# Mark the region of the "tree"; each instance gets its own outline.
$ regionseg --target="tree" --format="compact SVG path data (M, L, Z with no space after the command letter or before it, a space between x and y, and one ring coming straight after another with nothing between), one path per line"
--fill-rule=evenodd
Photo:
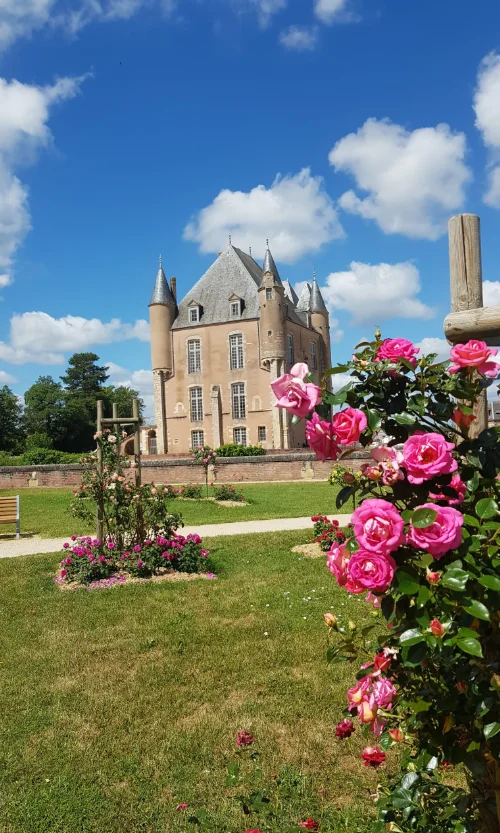
M101 389L100 394L100 398L104 399L106 416L112 416L112 403L118 403L118 416L123 417L132 416L133 406L133 399L139 399L139 414L142 420L145 407L143 401L140 397L138 391L125 386L121 386L115 387L111 385Z
M50 376L40 376L37 380L25 393L25 427L28 435L44 435L50 439L55 448L61 448L65 443L66 438L65 399L61 384L57 382Z
M4 385L0 390L0 450L12 452L16 453L21 451L24 443L23 422L23 411L21 402L8 386Z
M96 364L99 360L99 356L93 353L75 353L69 360L66 375L60 378L69 394L85 395L97 393L108 379L107 367L100 367Z

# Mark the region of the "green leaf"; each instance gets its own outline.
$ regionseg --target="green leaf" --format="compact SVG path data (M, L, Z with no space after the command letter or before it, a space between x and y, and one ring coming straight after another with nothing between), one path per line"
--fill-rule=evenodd
M430 588L425 586L421 586L418 593L417 602L417 607L421 607L425 606L432 596L432 592Z
M431 708L432 704L422 699L412 702L408 702L407 705L410 710L415 713L419 713L427 711Z
M460 638L468 638L477 639L477 632L470 628L462 627L458 630L457 637Z
M417 593L421 587L417 577L404 570L399 570L395 573L399 591L404 595L413 595Z
M500 732L500 722L494 722L484 726L484 735L487 740L493 737Z
M332 646L330 646L327 650L326 657L327 663L331 663L334 658L336 657L339 652L339 649Z
M485 587L492 590L496 591L500 591L500 578L492 575L485 575L478 578L479 583Z
M403 649L404 657L404 665L412 667L416 667L420 665L427 654L427 643L424 641Z
M405 631L399 638L400 644L405 647L408 647L412 645L416 644L425 640L424 634L417 628L413 628Z
M486 621L490 621L490 614L488 608L482 603L476 600L472 600L471 603L463 608L465 611L475 618L477 618Z
M349 499L353 495L355 490L350 486L346 486L341 489L336 498L336 508L338 509L342 507Z
M346 549L351 553L355 552L359 549L359 545L355 538L353 537L349 539L345 545L345 549Z
M402 517L405 522L409 522L413 514L413 510L409 509L405 509L401 514Z
M432 509L424 508L419 509L415 510L412 516L411 521L412 526L419 529L423 528L427 528L433 524L437 517L437 511Z
M462 639L457 639L457 645L462 651L466 653L477 657L481 657L483 656L480 642L475 638L466 638Z
M371 430L375 432L379 430L381 425L381 418L380 414L377 410L373 409L369 409L367 413L368 420L368 424Z
M336 365L338 366L328 369L324 375L327 376L335 375L340 373L344 373L349 370L349 366L347 365Z
M412 804L412 795L410 791L401 787L392 792L392 804L394 808L400 809L404 809Z
M475 517L468 514L464 514L463 519L464 517L464 522L468 525L477 528L480 526L479 521Z
M479 518L484 519L491 518L498 514L499 509L497 503L494 499L490 498L484 498L479 500L475 508L476 514Z
M415 416L407 412L402 412L393 416L397 423L401 425L411 425L415 424L416 420Z
M441 580L442 587L443 586L456 591L462 592L466 589L466 585L469 578L470 577L468 572L458 568L448 568L443 574Z

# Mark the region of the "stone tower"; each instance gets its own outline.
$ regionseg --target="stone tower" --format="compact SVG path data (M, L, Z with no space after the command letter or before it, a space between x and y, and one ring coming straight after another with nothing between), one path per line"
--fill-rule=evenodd
M260 325L259 334L261 363L265 368L270 370L270 381L272 382L284 373L284 368L286 356L286 325L285 292L275 262L267 244L263 268L263 275L261 284L258 291L259 303ZM274 407L276 399L271 390L272 424L273 448L287 448L289 435L288 414L280 409Z
M321 346L319 366L323 375L331 366L331 355L330 334L329 313L316 280L316 273L314 273L313 281L311 289L310 300L311 326L321 337L320 348ZM330 387L331 377L328 377L327 386Z
M157 454L167 453L168 447L166 413L166 383L173 375L173 355L171 330L176 314L176 301L174 295L168 285L163 269L161 258L153 292L149 305L150 321L151 347L157 440Z

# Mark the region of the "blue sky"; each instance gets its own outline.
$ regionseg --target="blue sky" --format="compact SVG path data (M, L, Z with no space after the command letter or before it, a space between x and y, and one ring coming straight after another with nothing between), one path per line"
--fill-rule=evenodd
M200 277L232 233L233 243L262 257L266 235L283 277L297 283L310 278L314 267L331 309L334 360L347 359L355 342L380 324L385 335L440 339L449 301L446 220L463 210L481 215L487 303L500 303L497 266L500 244L500 7L491 0L477 0L473 13L451 0L408 2L392 0L100 0L5 0L0 13L0 377L21 395L40 374L60 375L71 352L90 349L111 365L113 382L131 381L142 390L151 411L147 307L161 251L167 276L176 275L180 296Z

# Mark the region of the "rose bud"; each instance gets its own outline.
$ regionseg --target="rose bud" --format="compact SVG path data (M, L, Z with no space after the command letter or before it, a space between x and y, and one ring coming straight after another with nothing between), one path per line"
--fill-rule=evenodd
M436 571L433 571L427 570L427 579L429 583L434 584L438 583L440 579L440 573Z
M327 612L323 614L326 625L330 628L333 628L337 630L337 618L332 614L328 612Z
M437 619L433 619L430 623L430 627L429 629L434 636L440 638L445 634L445 629L441 622Z
M392 740L396 742L401 742L404 740L404 736L400 729L396 728L397 729L393 729L389 730L389 734Z

